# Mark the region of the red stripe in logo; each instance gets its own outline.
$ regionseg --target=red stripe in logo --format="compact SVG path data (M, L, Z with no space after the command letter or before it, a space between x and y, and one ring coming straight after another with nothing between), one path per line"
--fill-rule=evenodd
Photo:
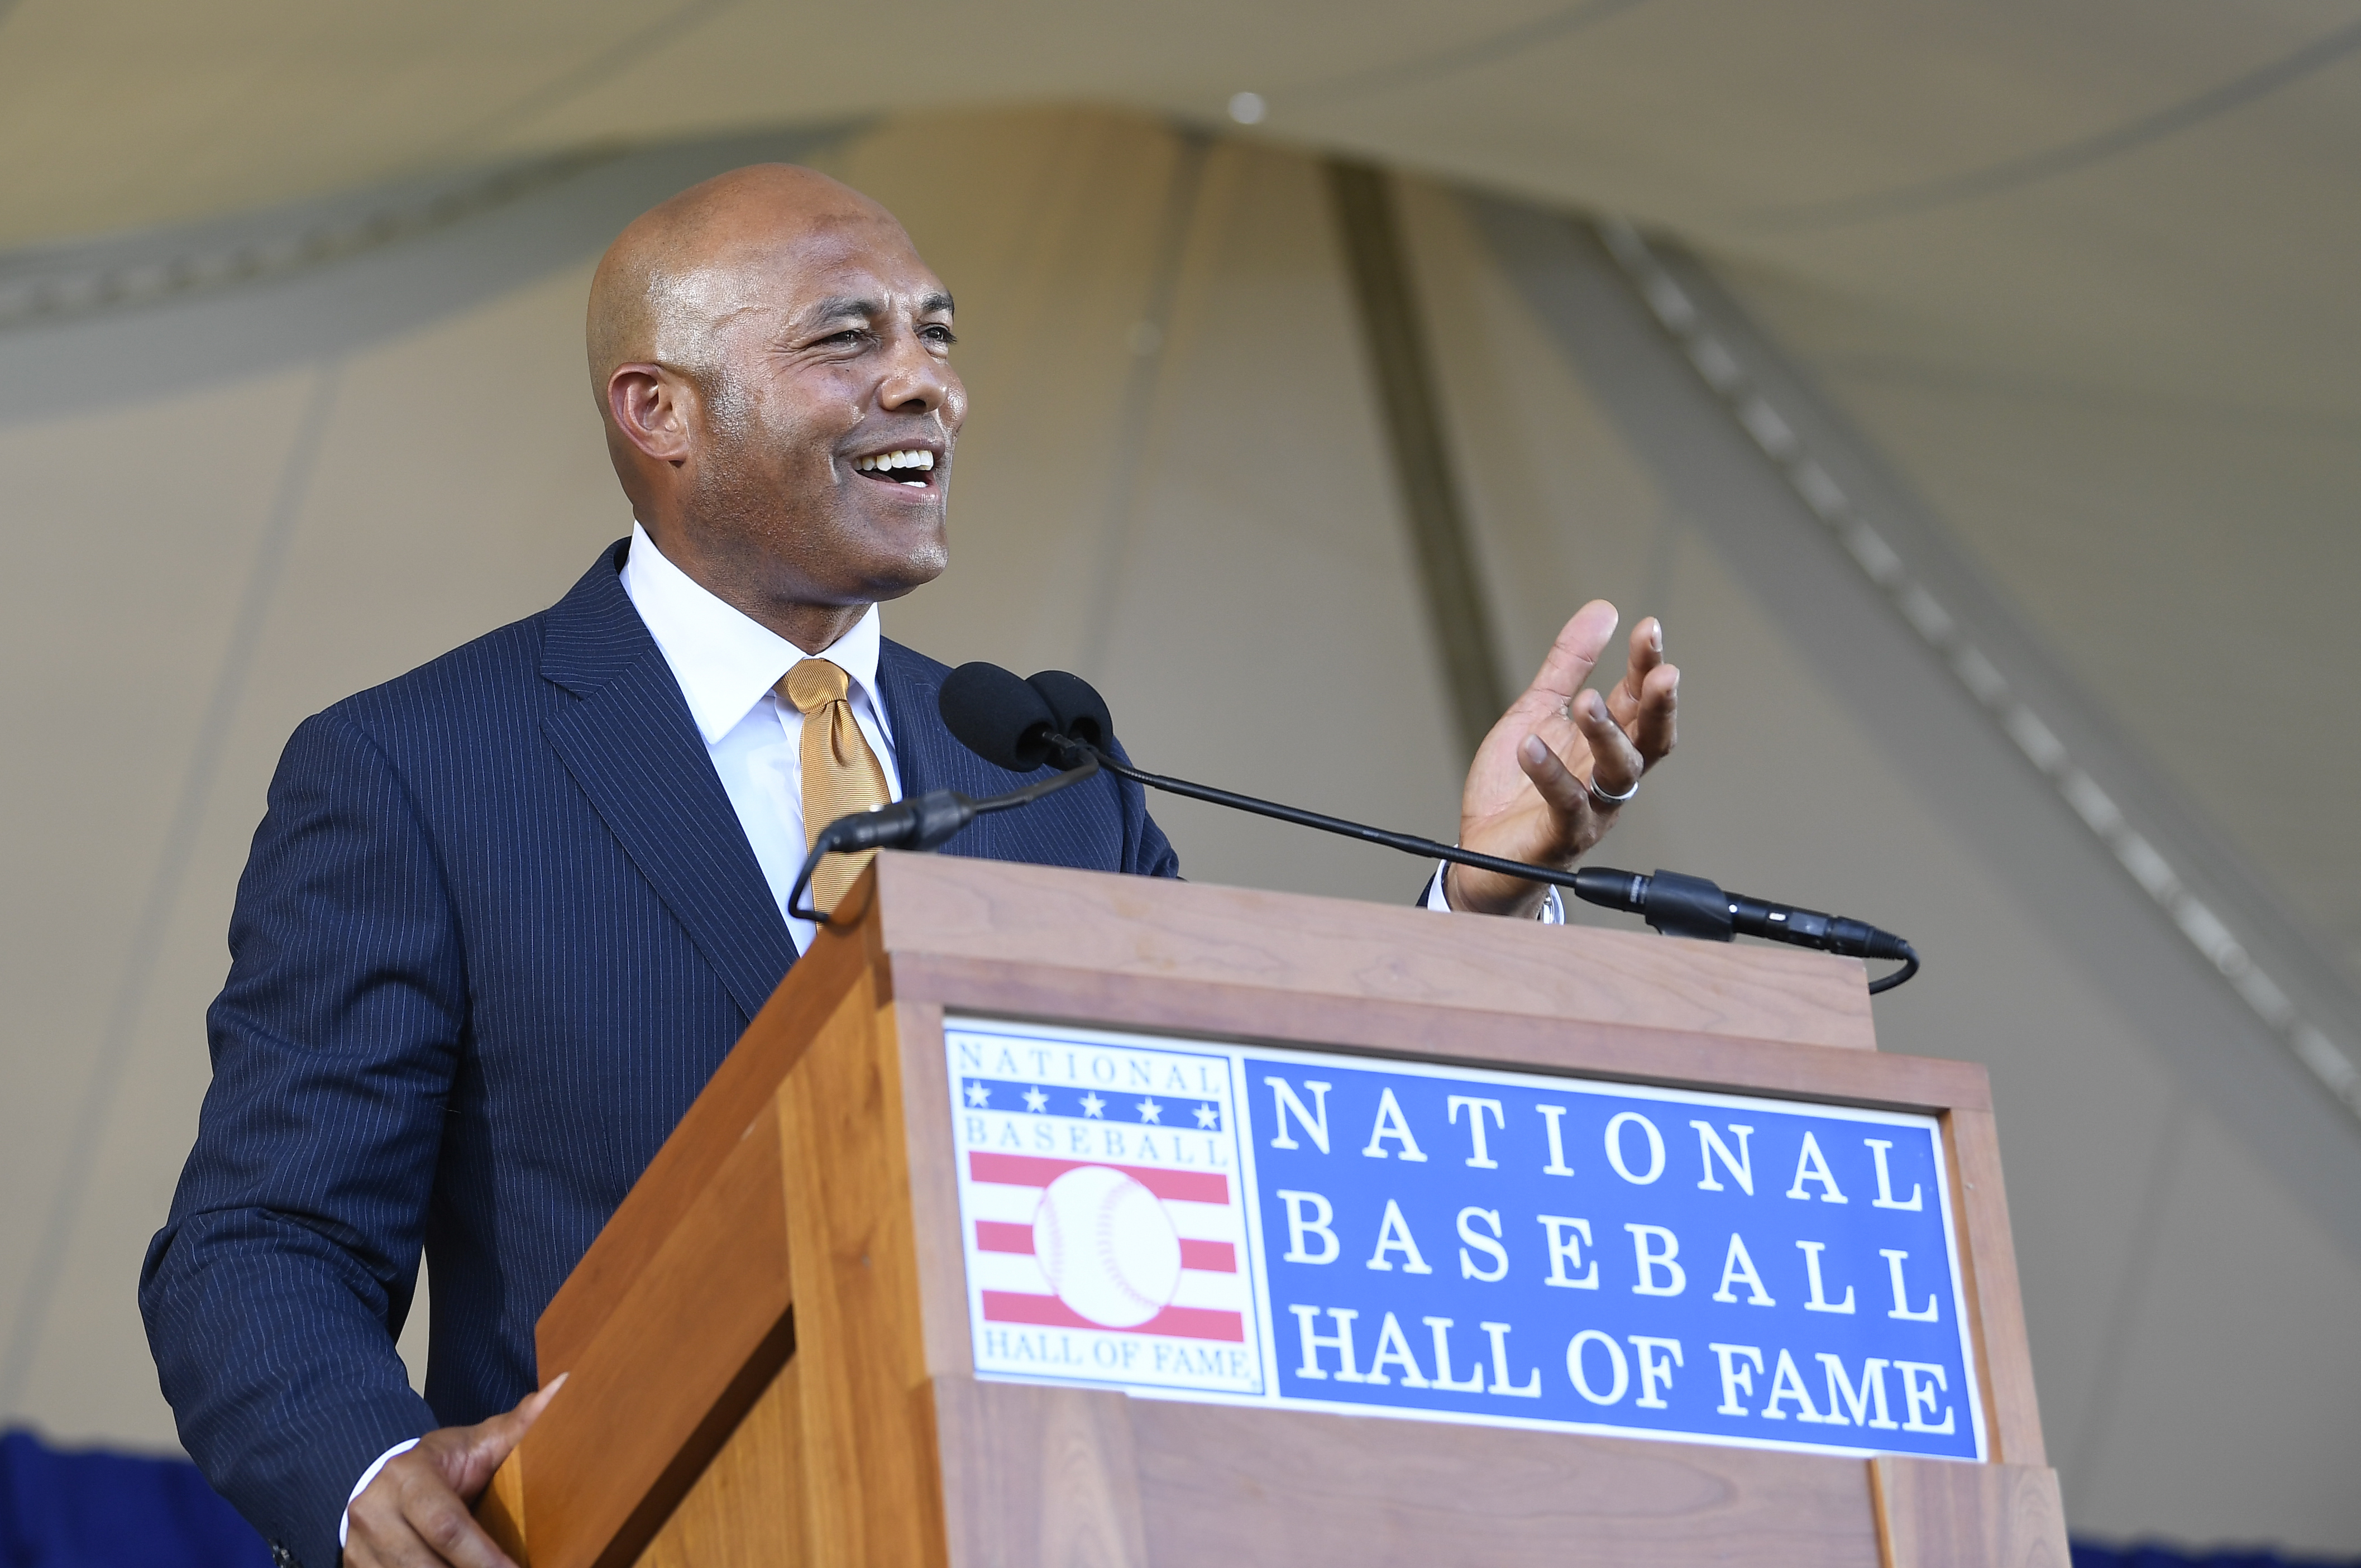
M1227 1205L1230 1189L1225 1175L1129 1166L1099 1161L1075 1160L973 1151L970 1155L971 1178L977 1181L1042 1189L1069 1170L1098 1164L1122 1172L1134 1179L1159 1199Z
M1228 1242L1183 1239L1180 1241L1181 1265L1184 1268L1207 1272L1237 1273L1234 1246Z
M1032 1255L1036 1250L1031 1224L978 1220L976 1223L977 1244L980 1252Z
M1094 1323L1078 1314L1055 1297L994 1291L983 1292L983 1316L987 1321L1104 1331L1108 1325ZM1237 1312L1205 1309L1167 1307L1154 1318L1127 1332L1230 1343L1244 1343L1243 1317Z
M975 1222L978 1251L988 1253L1030 1255L1036 1252L1031 1224L988 1221ZM1180 1240L1180 1260L1184 1269L1217 1273L1237 1273L1235 1247L1228 1242L1184 1239Z

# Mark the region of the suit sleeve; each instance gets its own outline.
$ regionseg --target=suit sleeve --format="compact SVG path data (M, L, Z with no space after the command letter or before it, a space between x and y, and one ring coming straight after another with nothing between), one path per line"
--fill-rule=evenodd
M310 1568L334 1568L338 1519L355 1478L386 1448L439 1424L411 1386L394 1343L415 1286L444 1116L467 1021L467 979L453 905L428 835L391 764L354 722L334 708L302 726L283 754L236 900L228 981L207 1017L214 1074L170 1218L147 1252L138 1298L163 1387L185 1446L215 1486L265 1535Z

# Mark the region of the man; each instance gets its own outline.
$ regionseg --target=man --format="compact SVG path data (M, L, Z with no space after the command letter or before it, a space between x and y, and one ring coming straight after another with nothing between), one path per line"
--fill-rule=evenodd
M769 166L722 175L635 220L603 259L591 290L588 353L611 455L638 521L557 606L308 719L288 744L236 901L229 981L208 1017L215 1072L182 1185L144 1266L140 1302L186 1447L287 1562L489 1566L505 1563L467 1508L555 1389L533 1392L536 1317L811 934L783 905L811 834L840 812L933 787L993 794L1019 781L957 746L934 711L945 667L879 637L876 606L928 582L946 565L945 497L967 397L950 364L952 301L882 207L811 170ZM1672 748L1676 679L1653 620L1633 633L1629 674L1609 698L1582 689L1616 620L1595 603L1567 624L1537 680L1482 745L1463 796L1463 841L1490 853L1565 866L1598 839L1646 767ZM1137 789L1104 775L1024 811L978 819L948 852L1165 876L1178 869ZM1427 894L1439 908L1528 916L1547 913L1538 886L1454 867ZM412 1394L394 1346L423 1247L434 1258L432 1357L425 1401ZM815 886L825 905L860 869L831 859Z

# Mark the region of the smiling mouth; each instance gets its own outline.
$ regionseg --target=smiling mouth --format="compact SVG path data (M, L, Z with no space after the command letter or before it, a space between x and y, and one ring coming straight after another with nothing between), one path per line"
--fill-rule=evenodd
M903 449L860 457L856 463L856 471L875 481L919 488L929 488L936 455L925 449Z

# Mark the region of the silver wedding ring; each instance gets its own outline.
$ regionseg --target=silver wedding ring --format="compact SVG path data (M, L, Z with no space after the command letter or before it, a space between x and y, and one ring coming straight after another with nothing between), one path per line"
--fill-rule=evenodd
M1636 795L1639 785L1637 778L1620 795L1602 791L1595 776L1585 783L1587 791L1598 809L1611 811L1631 801Z

